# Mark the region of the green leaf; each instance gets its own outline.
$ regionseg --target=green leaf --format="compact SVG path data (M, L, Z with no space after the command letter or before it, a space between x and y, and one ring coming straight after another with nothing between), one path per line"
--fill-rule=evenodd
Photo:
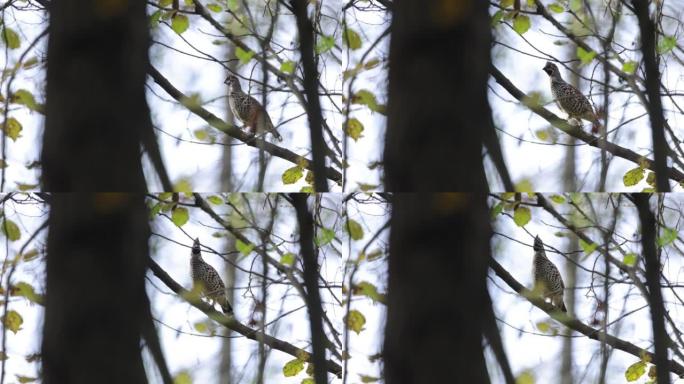
M514 187L517 192L531 193L535 190L530 180L526 178L525 178L516 183Z
M254 249L255 248L255 244L251 243L246 244L240 240L238 238L236 241L236 248L239 252L245 256L249 255Z
M560 195L555 194L551 196L550 195L550 199L554 202L558 204L561 204L565 202L565 197L564 197Z
M353 94L350 101L354 104L366 105L371 111L380 113L385 115L386 106L384 105L378 104L377 100L375 96L372 92L368 90L362 89Z
M628 266L632 267L636 265L637 257L638 256L634 253L629 253L624 256L623 263Z
M651 185L653 187L657 186L656 185L656 180L655 173L651 171L650 170L647 174L646 179L647 184Z
M307 186L303 186L300 190L301 194L302 193L312 194L315 193L315 189L312 186L308 185Z
M633 74L635 71L637 66L637 62L633 61L628 61L622 64L622 71L626 72L624 73Z
M516 225L520 227L524 227L531 219L531 212L529 208L527 207L521 206L517 206L514 211L514 214L513 219Z
M362 123L358 119L354 118L350 118L347 122L344 130L347 135L356 141L362 137L362 132L364 131L364 127Z
M577 56L580 60L581 61L581 65L585 65L590 63L595 57L597 53L598 52L592 51L587 51L583 49L584 48L578 46L577 49Z
M333 230L326 228L321 228L319 231L318 235L315 240L315 244L319 247L329 244L335 238L335 234Z
M537 329L544 333L548 333L549 332L551 328L548 322L540 321L541 322L537 322L536 325Z
M518 33L521 35L528 31L531 27L531 23L529 17L525 15L519 14L515 17L514 16L513 25L513 29Z
M24 297L31 302L39 304L43 304L43 297L35 292L33 286L28 283L24 282L18 282L12 286L11 292L12 296Z
M21 43L19 35L13 29L4 27L3 28L2 32L3 36L3 40L9 49L16 49L20 47Z
M236 56L239 60L241 64L247 64L252 58L255 54L256 53L250 50L246 51L239 47L236 47L235 54Z
M674 36L664 36L658 43L657 48L657 52L660 54L664 54L670 52L676 45L676 40Z
M179 13L175 13L172 17L171 27L177 34L181 34L187 30L189 26L189 21L188 17L184 15Z
M6 134L14 141L18 139L23 128L20 122L11 116L3 125L3 129Z
M579 12L582 8L583 7L582 0L570 0L569 7L573 12Z
M213 12L217 13L222 11L224 9L218 4L214 3L210 3L205 6Z
M38 186L38 184L32 184L16 182L17 186L16 188L20 191L24 192L25 191L35 190Z
M503 202L499 202L493 207L492 208L490 214L491 219L495 219L497 216L503 212L504 204Z
M161 19L163 12L160 8L159 10L155 11L150 17L149 25L153 28L157 27Z
M581 239L579 239L579 242L580 246L583 250L587 256L591 254L593 252L598 248L598 244L593 243L588 243Z
M347 328L357 333L358 334L362 331L366 321L365 317L360 311L356 310L350 310L348 314L346 315L344 320Z
M293 266L296 258L296 255L292 253L285 253L285 254L281 256L280 263L287 266Z
M299 373L304 369L304 361L299 359L293 359L285 364L283 367L283 373L285 377L291 377L295 376Z
M626 380L630 382L638 380L642 376L643 376L646 371L646 363L642 361L639 361L629 366L625 372L625 376Z
M5 327L11 331L16 334L20 330L23 323L23 319L19 313L13 310L9 310L7 314L3 316L2 320Z
M203 321L202 321L194 323L193 325L194 329L201 333L206 333L208 329L207 323Z
M159 0L158 3L159 6L162 7L168 7L172 4L172 0Z
M223 204L223 201L219 196L213 195L206 198L209 202L215 205L219 205Z
M303 379L300 384L315 384L315 382L313 378L308 377Z
M179 227L181 227L188 222L189 218L189 214L188 210L184 207L175 207L172 211L172 216L171 218L173 223L177 225Z
M532 372L528 370L525 370L517 377L515 383L518 384L534 384L535 382L535 378Z
M352 50L355 50L361 48L362 42L359 34L351 28L345 27L343 34L343 40L344 44Z
M290 74L294 72L295 66L296 63L293 61L283 61L285 62L281 63L280 69L282 72Z
M564 7L560 4L556 3L551 3L553 4L548 5L548 9L555 13L561 13L565 11Z
M514 2L514 0L501 0L500 2L500 6L504 8L507 8L512 6Z
M359 374L359 377L361 381L361 383L374 383L379 381L380 379L376 377L369 376L361 374Z
M676 240L678 233L676 229L670 228L664 227L666 228L662 228L661 234L657 239L657 244L659 247L663 247L668 245L672 243Z
M37 111L40 109L38 105L35 100L34 96L28 91L24 89L21 89L16 91L12 94L11 101L14 103L22 105L26 105L29 109L33 111Z
M18 382L22 384L34 382L38 380L37 378L34 378L26 376L15 374L15 375L17 378Z
M190 375L187 371L180 371L173 379L173 383L176 384L192 384L192 379Z
M21 236L21 232L17 224L11 220L5 219L3 221L1 230L3 234L5 234L10 241L14 241L19 240Z
M639 183L644 177L644 169L640 167L637 167L626 172L623 177L623 182L625 186L633 186Z
M283 173L281 178L283 183L284 184L288 185L289 184L293 184L303 177L303 168L300 166L295 166L293 167L288 169Z
M364 281L355 285L354 294L359 295L365 296L369 298L375 302L386 303L386 295L379 293L376 286L368 282Z
M173 187L174 192L180 192L189 194L193 192L193 189L191 184L189 180L185 178L184 178L177 181Z
M22 259L25 261L30 261L38 257L40 254L38 250L34 248L22 254Z
M492 16L491 25L492 27L496 27L501 21L502 20L504 15L504 11L503 10L499 10Z
M353 240L360 240L364 237L364 233L363 229L360 224L356 221L352 219L348 219L346 225L346 229L350 236Z
M316 44L315 50L317 54L321 54L326 52L330 50L334 47L334 37L330 36L320 36Z

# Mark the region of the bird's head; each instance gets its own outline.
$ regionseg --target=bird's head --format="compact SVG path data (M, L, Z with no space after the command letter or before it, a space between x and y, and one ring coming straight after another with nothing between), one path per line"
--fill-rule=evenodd
M552 63L547 61L546 64L543 69L551 78L560 78L560 73L557 66L556 65Z
M233 75L229 75L225 81L224 83L228 85L230 90L232 91L236 90L240 90L240 85L239 81L237 77Z
M533 248L535 252L539 252L543 251L544 247L543 243L539 236L537 235L535 238Z
M192 254L195 255L199 255L200 253L200 243L199 238L196 238L194 241L192 248Z

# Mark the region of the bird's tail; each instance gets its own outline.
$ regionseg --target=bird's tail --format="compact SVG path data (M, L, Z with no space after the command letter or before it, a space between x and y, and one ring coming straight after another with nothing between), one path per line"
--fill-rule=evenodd
M233 309L228 300L226 299L228 298L223 298L219 303L221 307L223 312L226 314L231 314L233 313Z

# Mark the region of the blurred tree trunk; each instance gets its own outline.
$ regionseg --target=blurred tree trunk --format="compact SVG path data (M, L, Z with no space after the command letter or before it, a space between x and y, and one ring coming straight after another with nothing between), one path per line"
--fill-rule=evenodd
M42 350L43 376L45 384L77 383L146 383L146 377L141 354L141 335L146 303L144 281L148 251L147 241L149 236L148 217L142 196L126 194L70 194L53 194L51 204L47 245L47 271L45 313Z
M489 241L491 232L485 194L394 194L393 199L392 230L390 236L388 308L384 348L386 384L439 383L460 382L467 383L490 383L485 363L482 334L488 305L486 280L490 253Z
M65 0L53 3L50 9L50 33L48 52L46 118L42 154L44 191L144 191L146 186L141 165L141 138L152 131L144 86L148 64L147 52L149 43L148 22L145 11L146 2L130 1L87 1Z
M219 368L220 376L219 382L226 384L232 383L232 341L230 329L223 327L223 341L221 349L220 364ZM233 141L230 136L224 135L223 159L219 183L222 191L229 192L234 190L233 180L232 143ZM228 253L227 256L230 262L225 262L224 273L224 280L227 285L227 294L229 301L235 307L235 293L233 288L236 276L234 263L236 262L238 256L234 253ZM236 67L234 48L233 44L227 44L226 58L228 59L228 67L234 71ZM225 237L224 252L231 252L235 250L235 241L233 236ZM226 121L233 122L233 115L226 97L225 110ZM226 85L225 90L227 96L228 88ZM229 73L227 71L224 76L227 77Z
M148 255L148 217L142 195L116 194L70 194L52 194L47 245L45 316L42 341L43 377L45 383L143 383L147 382L141 352L141 333L152 328L144 281ZM50 34L48 54L46 122L42 154L44 190L52 191L144 191L146 187L141 164L141 135L151 127L144 89L147 66L148 28L144 2L64 0L55 2L50 9Z
M565 294L565 304L570 314L575 314L575 289L577 278L577 254L570 251L579 249L578 240L576 236L569 236L567 243L567 258L565 264L565 280L567 288ZM564 191L578 191L576 168L576 140L574 137L567 135L568 139L566 149L562 183ZM562 332L564 336L561 353L561 384L573 384L573 338L569 337L573 332L565 326ZM570 71L568 80L572 85L578 86L578 76L574 73ZM575 55L575 45L568 45L568 55ZM579 70L579 63L573 63L573 68L575 71Z
M386 170L386 190L400 192L425 191L433 192L452 191L485 192L487 184L484 178L482 154L484 137L495 137L487 95L487 85L490 62L490 27L488 11L489 3L485 1L469 1L407 0L394 3L390 49L388 121L384 159Z

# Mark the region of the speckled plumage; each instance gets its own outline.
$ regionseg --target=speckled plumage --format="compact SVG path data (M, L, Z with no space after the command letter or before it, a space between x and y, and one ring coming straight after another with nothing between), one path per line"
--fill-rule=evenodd
M253 135L258 133L271 132L278 141L282 141L282 137L275 128L267 112L261 104L255 99L242 91L238 78L232 75L230 75L225 82L229 87L229 105L233 114L246 126L249 128L249 132Z
M202 293L213 302L219 303L224 313L232 313L232 308L227 298L226 293L225 286L218 273L213 267L202 259L200 248L200 243L198 238L196 238L193 245L191 253L191 276L194 284L201 284L202 288Z
M599 131L600 124L599 120L592 106L587 98L576 88L562 79L560 72L556 65L548 61L543 69L549 75L552 94L559 108L564 112L568 114L569 118L574 118L578 120L583 119L593 122L592 130L595 134Z
M555 265L546 257L542 240L536 235L533 248L534 252L533 271L535 284L535 288L540 291L544 299L551 298L551 303L562 311L567 312L563 299L564 291L564 284L560 273Z

